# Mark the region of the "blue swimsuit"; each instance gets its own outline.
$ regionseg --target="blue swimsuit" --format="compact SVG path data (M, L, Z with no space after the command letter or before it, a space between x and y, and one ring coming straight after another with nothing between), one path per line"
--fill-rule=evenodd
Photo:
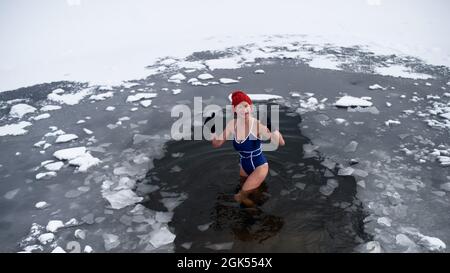
M250 175L257 167L267 163L267 160L263 154L262 149L261 140L252 134L253 121L249 131L249 134L245 140L241 142L236 141L236 125L235 127L233 145L235 149L239 152L240 158L240 164L242 168L243 168L247 175Z

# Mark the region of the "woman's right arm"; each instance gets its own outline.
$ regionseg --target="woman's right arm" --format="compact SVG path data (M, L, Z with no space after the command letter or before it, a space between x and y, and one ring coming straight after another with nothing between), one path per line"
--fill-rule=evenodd
M233 120L232 120L226 125L225 129L220 136L221 137L217 136L214 132L212 135L212 140L211 138L212 144L212 145L214 148L218 148L220 147L224 144L231 132L231 128L233 128Z

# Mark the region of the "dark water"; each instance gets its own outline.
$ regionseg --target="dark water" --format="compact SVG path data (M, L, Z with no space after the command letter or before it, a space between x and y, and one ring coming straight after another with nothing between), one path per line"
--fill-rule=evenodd
M233 242L232 248L225 251L238 252L351 252L356 245L367 239L362 229L364 215L355 199L356 189L356 180L352 177L330 177L330 171L325 178L326 168L321 165L321 155L303 159L303 145L311 142L299 130L300 116L285 109L280 109L280 130L286 139L286 145L273 152L265 152L270 165L270 171L255 200L258 204L257 208L250 209L239 206L232 197L240 189L238 156L230 142L215 150L208 141L172 141L168 143L166 157L154 162L155 168L150 171L143 183L151 183L156 180L162 191L186 193L189 197L174 210L174 218L170 224L177 236L175 242L177 252L196 252L213 251L207 245ZM318 191L330 178L336 179L340 185L327 197ZM162 209L161 197L159 192L151 193L145 205L152 209ZM201 232L198 226L208 224L209 228ZM304 189L296 187L296 183L304 183ZM192 243L189 249L181 246L185 243ZM182 153L182 157L173 157L178 153Z

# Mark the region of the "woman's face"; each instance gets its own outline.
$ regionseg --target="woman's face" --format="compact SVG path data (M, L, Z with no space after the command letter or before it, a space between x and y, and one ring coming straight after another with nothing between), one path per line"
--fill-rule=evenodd
M252 106L245 101L240 103L234 108L234 110L240 118L241 117L248 117L250 115L252 108Z

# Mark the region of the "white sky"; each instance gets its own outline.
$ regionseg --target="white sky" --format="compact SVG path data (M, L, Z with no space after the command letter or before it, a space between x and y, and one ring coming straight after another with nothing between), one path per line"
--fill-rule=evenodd
M0 0L0 92L33 84L64 79L87 81L94 83L116 83L123 80L145 76L144 66L152 63L155 58L165 56L184 56L196 50L204 50L253 41L248 35L287 34L305 34L320 35L338 44L343 41L349 44L373 43L421 57L430 63L450 65L450 15L450 2L445 0L317 0L313 1L289 0L270 1L266 0L192 0L188 1L176 0L146 1L131 0ZM206 38L215 37L227 37L225 44Z

